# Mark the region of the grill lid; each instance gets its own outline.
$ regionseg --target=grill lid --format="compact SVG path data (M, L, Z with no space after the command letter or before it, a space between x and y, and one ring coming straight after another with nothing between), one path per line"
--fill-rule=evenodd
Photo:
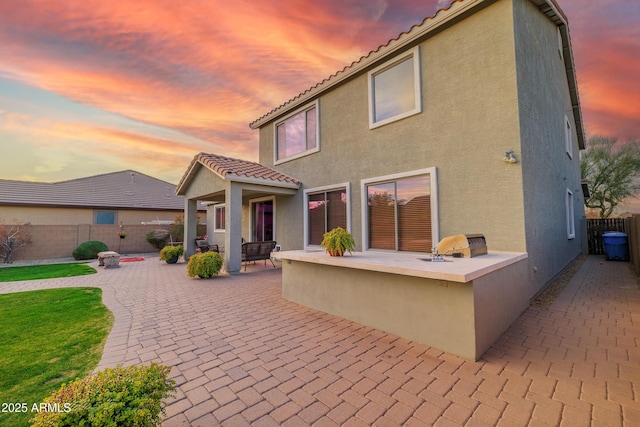
M443 238L438 244L437 249L439 254L446 255L452 255L458 253L465 257L472 257L487 254L487 248L485 236L481 234L460 234Z

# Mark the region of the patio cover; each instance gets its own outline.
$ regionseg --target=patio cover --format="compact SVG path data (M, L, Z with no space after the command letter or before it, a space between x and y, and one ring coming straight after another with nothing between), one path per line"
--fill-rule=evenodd
M231 273L239 272L241 264L242 208L242 196L279 195L294 196L300 186L300 181L259 163L200 152L194 157L176 188L176 194L185 197L185 243L185 259L195 252L197 201L208 201L225 203L226 220L224 257L226 270Z

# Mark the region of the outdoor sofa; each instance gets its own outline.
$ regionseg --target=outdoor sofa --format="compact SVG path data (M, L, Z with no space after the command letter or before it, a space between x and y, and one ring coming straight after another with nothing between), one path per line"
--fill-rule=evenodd
M271 259L271 252L273 252L276 247L276 241L263 241L261 242L246 242L242 244L242 257L241 259L244 264L246 272L246 266L248 262L260 260L264 260L266 266L266 260L269 260L275 268L275 265Z

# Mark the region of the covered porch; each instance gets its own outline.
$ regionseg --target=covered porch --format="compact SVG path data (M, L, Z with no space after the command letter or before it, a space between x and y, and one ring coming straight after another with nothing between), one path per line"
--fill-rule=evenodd
M275 220L275 200L279 197L290 197L296 194L300 186L300 181L272 169L254 162L211 154L199 153L194 158L176 188L176 193L185 197L184 223L185 229L184 247L186 259L197 251L195 243L197 228L197 202L207 202L216 206L225 206L219 210L220 220L224 222L224 242L220 245L223 249L224 269L230 273L240 272L242 260L242 245L243 239L250 241L276 240L273 224Z

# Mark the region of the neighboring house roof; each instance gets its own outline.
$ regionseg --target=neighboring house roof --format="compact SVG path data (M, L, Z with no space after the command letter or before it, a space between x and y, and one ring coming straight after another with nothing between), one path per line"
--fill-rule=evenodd
M188 187L193 178L194 178L199 167L204 166L224 180L257 184L299 189L300 182L293 178L259 163L212 154L202 153L195 155L187 170L176 187L176 194L184 194L184 190Z
M487 6L494 2L485 0L453 0L448 8L438 10L433 16L425 18L422 23L411 27L409 31L401 33L398 37L390 40L386 43L312 87L292 98L249 124L251 129L256 129L317 98L324 93L366 71L405 49L421 41L429 35L438 31L460 18L474 12L476 8ZM567 18L554 0L530 0L560 28L563 39L563 45L566 75L568 79L573 111L575 119L579 145L581 149L585 148L585 139L576 81L575 68L568 29Z
M184 198L174 194L176 186L165 181L131 170L122 171L65 181L51 183L8 180L0 180L0 205L68 207L118 209L184 210ZM201 205L198 209L205 209Z

